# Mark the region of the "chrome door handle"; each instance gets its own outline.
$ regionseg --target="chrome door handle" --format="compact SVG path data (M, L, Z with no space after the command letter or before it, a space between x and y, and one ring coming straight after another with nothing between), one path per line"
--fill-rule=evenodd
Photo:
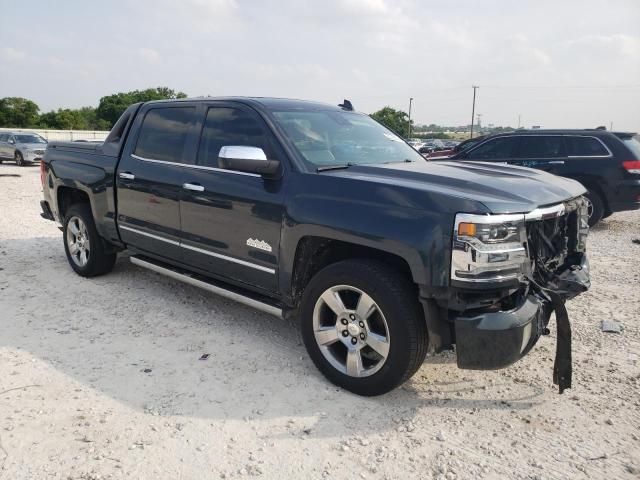
M565 161L549 161L548 164L565 164Z
M120 178L129 180L133 180L135 179L135 175L128 172L120 172L119 175Z
M188 183L184 183L183 186L183 188L187 190L199 192L202 192L206 189L202 186L197 184Z

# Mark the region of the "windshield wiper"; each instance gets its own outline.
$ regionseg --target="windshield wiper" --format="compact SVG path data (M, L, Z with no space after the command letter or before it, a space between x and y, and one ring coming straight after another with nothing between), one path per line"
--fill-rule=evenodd
M331 170L346 169L354 165L353 163L346 163L348 164L329 165L321 166L317 167L316 171L319 172L327 171Z

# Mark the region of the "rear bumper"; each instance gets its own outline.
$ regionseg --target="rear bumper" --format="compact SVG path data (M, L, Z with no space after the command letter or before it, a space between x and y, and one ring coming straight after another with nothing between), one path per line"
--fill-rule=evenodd
M608 199L609 208L611 212L625 211L630 210L640 209L640 179L627 179L629 180L624 180L615 185L615 195Z
M468 369L486 370L499 369L512 364L524 356L536 343L548 321L551 310L550 306L538 297L532 294L527 297L514 310L482 313L474 316L460 316L454 320L456 341L457 363L459 368Z
M40 204L42 210L41 217L46 219L48 220L55 221L55 219L47 201L46 200L42 200L41 199Z

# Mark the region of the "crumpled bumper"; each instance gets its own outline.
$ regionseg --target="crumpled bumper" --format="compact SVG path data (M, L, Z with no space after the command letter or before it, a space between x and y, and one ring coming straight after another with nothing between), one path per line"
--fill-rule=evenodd
M472 316L460 316L455 319L455 329L457 358L458 368L488 370L502 368L512 364L524 356L538 340L549 317L551 309L544 305L549 305L534 294L530 294L514 309L507 311L499 311L484 313Z
M459 316L454 320L456 343L457 361L459 368L483 370L499 369L510 365L526 355L545 331L551 314L557 306L556 298L563 302L587 290L590 286L588 261L586 255L583 255L579 264L573 265L557 275L551 283L544 288L532 288L527 296L523 296L515 308L507 311L490 311L467 316ZM568 345L570 354L570 334L569 332ZM562 345L562 350L566 350L566 346Z

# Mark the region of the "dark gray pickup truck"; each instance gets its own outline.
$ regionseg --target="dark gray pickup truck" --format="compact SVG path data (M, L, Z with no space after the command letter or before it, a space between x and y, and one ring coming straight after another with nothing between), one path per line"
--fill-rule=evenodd
M498 369L517 361L545 334L552 311L556 311L558 346L554 376L561 391L571 383L570 328L563 302L590 287L585 245L588 229L583 187L575 181L528 168L472 162L428 162L400 138L364 114L355 112L348 100L338 106L295 100L232 97L163 101L132 105L120 118L103 144L50 143L41 166L44 217L61 223L65 250L71 267L83 277L109 273L120 250L129 250L132 263L274 314L298 319L307 350L320 371L332 382L360 395L375 395L388 392L412 376L422 364L427 352L455 348L459 368Z

